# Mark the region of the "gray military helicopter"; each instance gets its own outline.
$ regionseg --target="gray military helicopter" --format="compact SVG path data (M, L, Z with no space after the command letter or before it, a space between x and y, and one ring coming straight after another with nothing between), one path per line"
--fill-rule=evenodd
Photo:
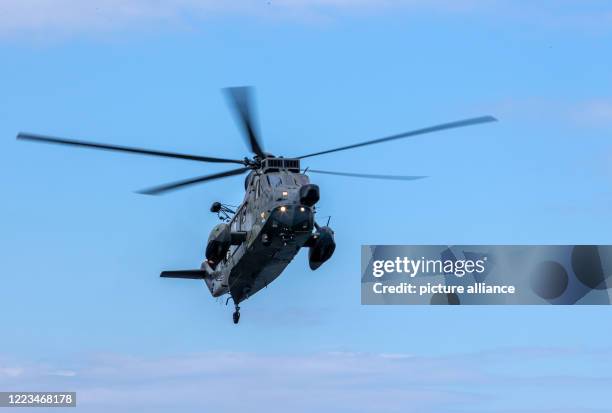
M310 182L307 172L361 178L404 180L418 180L425 176L407 176L379 175L302 169L301 160L308 158L433 132L496 121L492 116L484 116L446 123L385 137L290 158L275 156L264 151L258 134L253 116L252 89L246 86L224 89L253 157L240 159L230 159L168 152L66 139L20 132L16 139L188 160L201 162L239 164L238 168L149 188L139 192L143 194L155 195L222 178L248 173L244 183L245 195L241 205L234 207L215 201L209 209L223 221L211 230L205 252L205 259L199 269L161 272L161 277L204 280L213 297L220 297L228 293L235 306L233 320L236 325L240 317L240 303L266 287L278 277L302 247L309 248L308 260L311 269L315 270L332 257L335 249L334 232L328 225L320 225L315 221L316 205L320 198L319 187Z

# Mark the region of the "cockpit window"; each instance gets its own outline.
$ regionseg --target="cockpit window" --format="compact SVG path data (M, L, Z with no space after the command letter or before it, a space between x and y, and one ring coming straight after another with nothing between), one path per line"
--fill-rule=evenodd
M306 185L309 184L309 180L307 176L299 174L298 174L293 175L293 176L297 185L300 186Z
M267 175L268 182L272 188L280 186L282 183L280 176L276 175Z

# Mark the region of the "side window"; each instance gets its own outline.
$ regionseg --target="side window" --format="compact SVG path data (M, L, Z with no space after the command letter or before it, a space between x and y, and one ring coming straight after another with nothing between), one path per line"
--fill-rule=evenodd
M260 197L261 193L260 181L261 180L257 179L256 184L255 195L255 199L258 199Z
M246 219L247 203L243 203L241 207L236 213L232 221L231 226L231 230L234 231L241 231L244 226L245 220Z

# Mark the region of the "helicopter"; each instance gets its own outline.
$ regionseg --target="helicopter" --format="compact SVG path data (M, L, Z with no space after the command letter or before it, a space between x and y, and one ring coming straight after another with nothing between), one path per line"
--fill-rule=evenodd
M271 283L281 274L301 248L308 248L309 267L314 271L332 257L336 247L333 230L329 226L329 219L324 226L315 220L316 205L320 199L320 187L310 182L309 173L359 178L398 180L419 180L426 176L378 175L359 173L318 170L301 167L301 160L313 157L439 131L498 121L493 116L483 116L445 123L376 139L293 157L276 156L264 151L253 113L253 88L243 86L223 89L252 156L241 159L231 159L154 150L68 139L21 132L16 137L20 140L56 144L210 163L237 164L237 168L148 188L137 192L148 195L156 195L228 177L246 174L244 184L245 196L237 207L215 201L209 209L222 221L211 230L205 250L205 258L198 269L162 271L160 277L203 280L213 297L228 295L226 305L231 297L234 304L233 323L238 324L240 317L240 304Z

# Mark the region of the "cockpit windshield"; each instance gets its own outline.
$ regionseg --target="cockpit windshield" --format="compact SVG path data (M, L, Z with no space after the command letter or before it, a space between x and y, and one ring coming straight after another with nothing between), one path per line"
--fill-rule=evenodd
M298 187L309 183L308 177L304 175L298 174L267 174L266 176L270 187L274 188L282 185L295 186L297 185Z
M269 174L267 177L268 182L272 188L274 188L280 186L282 183L281 177L278 175Z
M300 186L306 185L310 183L308 177L304 175L300 174L294 174L293 177L297 185Z

